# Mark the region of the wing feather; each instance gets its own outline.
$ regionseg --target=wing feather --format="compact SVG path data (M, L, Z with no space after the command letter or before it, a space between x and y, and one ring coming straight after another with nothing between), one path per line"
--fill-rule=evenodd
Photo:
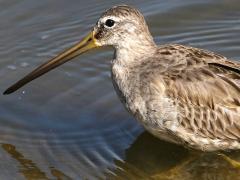
M204 50L178 45L173 47L166 47L172 56L167 58L174 58L173 54L177 55L181 54L182 58L178 58L180 64L185 64L185 66L170 65L165 74L165 82L166 90L165 92L167 96L172 98L178 106L178 110L181 124L189 133L198 134L205 138L227 140L225 139L240 140L240 64L226 59L225 57Z

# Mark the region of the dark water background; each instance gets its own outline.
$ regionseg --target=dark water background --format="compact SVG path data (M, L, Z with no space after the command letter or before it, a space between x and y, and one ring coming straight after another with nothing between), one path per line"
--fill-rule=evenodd
M119 179L204 179L208 180L229 179L240 179L240 170L235 168L216 154L203 154L193 160L188 162L194 156L184 148L158 140L147 133L124 109L117 97L112 86L110 76L110 62L113 53L111 49L103 49L90 52L66 64L31 83L12 95L6 96L0 95L0 179ZM79 40L89 31L98 18L102 11L112 6L123 2L139 8L146 18L154 38L158 44L171 43L179 43L215 51L233 59L240 59L240 2L236 0L173 0L169 1L161 0L146 1L142 0L126 1L105 1L90 0L86 1L74 0L43 0L39 1L27 0L0 0L0 91L2 92L11 84L43 62L52 57ZM228 154L233 158L240 161L240 153L236 152Z

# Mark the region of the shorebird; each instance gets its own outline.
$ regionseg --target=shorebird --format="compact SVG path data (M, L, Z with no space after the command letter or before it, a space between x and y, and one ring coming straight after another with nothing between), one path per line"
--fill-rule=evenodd
M142 14L135 8L125 5L119 5L111 8L104 12L92 30L83 40L39 67L9 88L3 94L9 94L15 91L27 83L60 65L91 49L103 46L113 46L115 51L111 66L112 81L115 89L120 99L130 113L152 134L160 139L202 151L211 151L233 149L240 149L240 63L228 59L216 53L192 47L175 44L170 44L158 46L155 43Z

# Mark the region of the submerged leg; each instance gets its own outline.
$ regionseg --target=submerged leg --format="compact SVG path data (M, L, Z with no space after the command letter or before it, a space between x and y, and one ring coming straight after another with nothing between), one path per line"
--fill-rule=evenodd
M187 165L200 157L202 153L198 151L190 151L190 155L185 159L174 167L170 169L159 174L154 175L153 174L152 179L159 179L157 180L164 179L176 179L173 177L177 177L179 173L180 174L182 169Z
M235 160L234 160L228 156L222 153L218 153L218 155L219 155L225 160L229 163L235 168L239 168L240 170L240 162L239 162Z

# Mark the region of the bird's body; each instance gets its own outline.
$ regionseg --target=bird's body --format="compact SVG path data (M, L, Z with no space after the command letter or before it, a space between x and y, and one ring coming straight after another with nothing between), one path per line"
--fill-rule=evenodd
M64 52L38 68L8 89L5 93L9 94L25 84L93 47L110 45L115 48L114 60L112 62L112 78L114 86L121 100L129 112L152 134L162 139L188 147L205 151L210 151L232 149L240 149L240 64L229 60L221 55L195 48L176 44L159 46L155 44L146 24L144 18L140 12L134 8L124 5L120 6L116 6L106 11L99 20L91 33L78 44L72 48Z
M137 61L132 67L126 64L119 64L120 60L115 60L112 66L112 74L113 82L121 100L127 108L143 125L149 132L162 139L189 147L205 151L209 151L229 149L240 149L240 76L239 71L240 65L227 60L222 56L202 50L185 46L172 44L163 46L156 47L156 51L149 56L141 61Z

